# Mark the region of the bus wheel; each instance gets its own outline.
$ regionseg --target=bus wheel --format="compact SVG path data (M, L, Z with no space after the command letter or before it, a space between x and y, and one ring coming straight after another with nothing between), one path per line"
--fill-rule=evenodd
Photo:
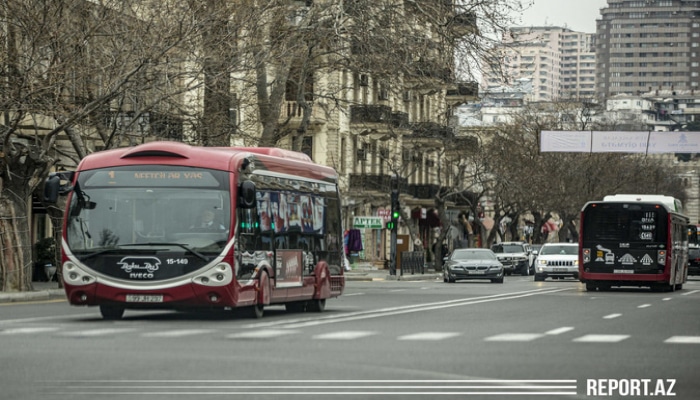
M326 300L324 299L313 299L308 302L308 304L307 308L309 311L318 312L322 312L325 310L325 306Z
M589 291L595 291L597 290L597 286L594 283L590 282L586 282L586 290Z
M104 305L99 305L101 316L106 320L118 320L122 318L125 310L123 307Z
M264 313L264 305L260 304L256 304L256 305L250 307L249 312L250 317L253 318L259 319L263 317Z
M676 284L675 289L676 290L682 290L683 286L682 284Z

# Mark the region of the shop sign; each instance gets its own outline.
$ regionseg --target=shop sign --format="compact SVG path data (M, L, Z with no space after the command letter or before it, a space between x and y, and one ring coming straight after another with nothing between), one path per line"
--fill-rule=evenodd
M361 217L355 216L353 222L353 228L363 229L361 228L370 229L383 229L383 220L381 217L363 216Z

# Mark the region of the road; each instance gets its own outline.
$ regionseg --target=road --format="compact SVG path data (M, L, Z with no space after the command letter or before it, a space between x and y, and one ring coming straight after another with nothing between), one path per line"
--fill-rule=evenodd
M231 399L332 398L361 399L429 399L439 397L478 399L520 398L539 399L645 398L700 399L700 317L700 279L690 280L680 292L660 293L634 289L590 293L574 280L533 282L531 277L507 277L504 285L485 282L399 281L349 282L345 296L328 301L325 313L287 314L282 307L270 307L259 321L225 313L193 314L156 311L127 311L122 321L101 321L98 309L70 307L64 300L0 305L0 385L3 399L101 399L224 398Z

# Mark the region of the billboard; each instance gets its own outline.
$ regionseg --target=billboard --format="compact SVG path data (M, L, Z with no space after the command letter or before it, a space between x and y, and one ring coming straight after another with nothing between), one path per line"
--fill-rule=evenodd
M541 131L540 144L541 152L573 152L606 153L614 152L621 153L643 153L647 154L658 153L700 153L700 132L681 132L677 131L669 132L639 131Z

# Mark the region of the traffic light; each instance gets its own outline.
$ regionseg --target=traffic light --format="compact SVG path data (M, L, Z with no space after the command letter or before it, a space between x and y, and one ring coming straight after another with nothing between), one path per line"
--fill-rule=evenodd
M399 198L399 194L398 190L392 190L391 197L391 220L387 222L386 226L388 230L393 230L397 228L397 225L400 214L399 208L400 208Z

